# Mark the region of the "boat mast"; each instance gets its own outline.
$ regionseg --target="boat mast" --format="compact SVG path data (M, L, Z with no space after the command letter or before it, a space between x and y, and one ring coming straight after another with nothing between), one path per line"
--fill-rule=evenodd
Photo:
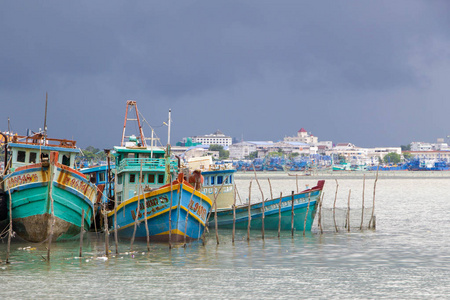
M141 142L143 147L146 147L146 143L141 125L137 106L136 101L130 100L128 100L127 103L125 117L123 131L121 145L122 148L124 145L126 126L127 121L137 121L139 129L139 131ZM130 106L130 109L134 107L136 115L136 119L128 119L128 109Z
M46 139L47 135L47 123L46 125L47 117L47 108L48 98L48 94L46 91L46 97L45 110L44 127L44 146L45 144Z
M171 129L171 109L169 109L168 125L168 140L167 144L170 145L170 141Z

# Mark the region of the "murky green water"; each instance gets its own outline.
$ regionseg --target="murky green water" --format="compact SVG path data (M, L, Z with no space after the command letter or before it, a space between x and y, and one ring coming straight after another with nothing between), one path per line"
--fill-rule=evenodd
M266 232L264 241L259 231L253 231L249 243L245 231L238 232L235 243L231 244L231 231L219 231L219 246L213 231L208 235L205 246L200 242L191 243L185 249L179 245L170 250L166 244L152 244L148 253L145 242L136 242L131 253L129 241L120 240L119 255L115 255L114 238L110 242L110 257L106 258L103 234L89 233L84 240L83 257L78 259L79 240L52 244L51 262L44 261L47 255L46 246L14 241L12 245L11 264L0 264L0 299L47 298L55 299L70 298L136 299L141 298L208 298L229 299L242 298L295 299L302 298L365 299L369 298L414 299L447 298L450 291L450 178L382 178L377 181L376 202L377 230L361 230L352 228L349 234L345 229L336 233L333 226L327 226L323 235L319 234L316 226L310 234L296 233L293 239L288 231L279 239L276 232ZM339 178L338 207L346 207L350 188L352 210L359 211L362 198L362 178ZM272 194L279 196L280 191L288 193L297 188L295 177L271 177ZM333 207L336 184L335 179L328 179L325 188L324 207ZM243 176L236 181L242 198L248 198L249 177ZM365 206L372 206L374 179L366 179ZM270 187L266 175L258 177L266 199L270 194ZM313 178L299 180L300 189L317 181ZM6 258L6 239L0 246L0 260ZM250 198L262 197L257 185Z

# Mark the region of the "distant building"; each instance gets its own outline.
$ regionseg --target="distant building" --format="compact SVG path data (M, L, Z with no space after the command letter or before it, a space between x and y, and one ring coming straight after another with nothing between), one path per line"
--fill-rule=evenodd
M289 137L285 137L284 140L286 142L299 142L303 143L310 144L314 145L318 143L318 137L316 137L310 134L303 128L302 128L297 132L297 136Z
M246 159L250 154L251 153L256 151L257 149L256 145L250 142L246 142L244 141L239 143L233 144L229 146L230 159Z
M195 136L191 137L192 143L199 143L203 145L220 145L226 147L232 145L232 139L230 136L226 136L219 130L218 130L212 134L200 136ZM185 144L188 140L188 138L184 138L183 141Z

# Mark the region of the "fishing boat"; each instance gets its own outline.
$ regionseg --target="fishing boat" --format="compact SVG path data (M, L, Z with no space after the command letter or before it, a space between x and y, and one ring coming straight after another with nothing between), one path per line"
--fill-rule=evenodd
M183 173L179 172L179 160L171 158L169 142L166 149L154 146L153 138L150 146L146 145L146 140L143 134L136 102L128 100L121 146L114 147L115 165L115 180L114 187L116 207L108 213L109 225L116 230L120 237L142 239L148 236L152 241L175 242L184 240L189 241L200 238L204 230L207 216L211 208L212 202L207 196L203 194L187 181ZM127 120L136 120L139 128L139 137L132 134L126 142L125 131ZM137 119L127 119L128 109L135 109ZM169 133L170 131L170 111L169 113Z
M230 207L234 204L234 175L236 170L231 163L213 162L212 157L210 156L202 156L204 157L193 158L189 160L187 164L189 172L196 170L200 170L203 177L203 183L201 187L202 193L209 197L213 203L216 199L217 207L218 209Z
M252 204L246 204L237 206L234 214L232 207L217 209L217 219L218 227L225 228L232 228L234 215L235 213L235 229L247 229L249 220L252 229L261 229L264 215L264 230L278 230L279 225L281 230L292 230L292 216L293 218L293 228L298 231L302 230L310 231L314 220L317 205L321 196L325 181L320 179L316 186L301 192L280 198L276 198ZM214 226L215 220L209 221L208 226Z
M53 241L74 237L80 233L84 210L84 228L89 228L93 214L93 205L97 188L87 180L86 176L74 169L75 156L79 151L76 147L76 142L71 140L47 138L46 132L40 132L27 136L13 136L11 142L7 145L11 158L4 177L4 191L10 198L13 229L19 237L31 242L41 242L49 238L51 233Z

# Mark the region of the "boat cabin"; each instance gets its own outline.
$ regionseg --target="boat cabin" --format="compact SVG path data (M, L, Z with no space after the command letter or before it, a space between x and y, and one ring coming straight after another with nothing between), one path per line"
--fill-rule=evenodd
M147 192L157 188L165 184L171 179L167 178L166 169L165 149L153 147L114 147L116 160L116 173L117 179L115 188L118 204L131 198L138 195L140 186L142 186L142 192ZM176 173L178 169L176 160L170 160L170 174Z
M27 144L23 144L9 143L8 146L10 151L11 159L11 168L15 169L19 167L35 164L43 162L48 161L51 151L55 151L59 152L58 162L64 165L69 167L74 168L75 158L79 151L78 149L74 148L65 148L45 146L39 145Z

